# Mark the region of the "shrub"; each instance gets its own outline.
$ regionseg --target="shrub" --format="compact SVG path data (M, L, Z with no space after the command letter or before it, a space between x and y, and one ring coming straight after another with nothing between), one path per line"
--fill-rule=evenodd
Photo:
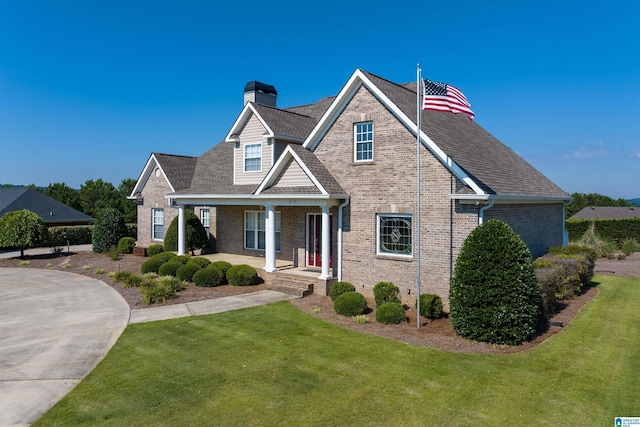
M632 253L636 252L640 252L640 243L635 239L630 238L622 240L621 245L621 249L626 255L630 255Z
M400 302L398 295L399 295L399 288L390 282L379 282L374 286L373 290L376 306L380 305L387 302Z
M563 292L562 285L562 281L563 267L549 263L540 264L537 259L535 273L541 289L541 300L543 313L547 317L554 313L558 301L562 299Z
M248 286L256 284L258 276L255 268L245 264L240 264L229 268L226 273L226 278L229 284L236 286Z
M443 308L442 299L438 295L434 294L420 294L420 315L428 319L437 319L443 316ZM417 306L417 300L416 302L416 308Z
M175 289L174 291L170 285L154 283L153 285L141 287L141 291L143 295L143 300L145 304L152 304L166 302L167 300L175 298L176 294Z
M0 217L0 247L19 247L21 252L20 257L24 259L24 249L34 247L49 245L49 233L46 225L43 220L35 213L25 209L22 210L8 212Z
M188 282L192 281L194 274L202 268L195 263L188 262L184 265L180 266L176 272L175 276L179 279Z
M376 321L380 323L387 324L398 324L407 319L406 317L404 309L401 303L397 302L385 302L376 307Z
M188 261L189 264L193 264L196 265L201 268L207 267L212 262L207 259L203 257L190 257Z
M181 262L175 258L164 263L159 267L158 272L159 276L170 276L175 277L178 269L184 265Z
M351 317L363 314L368 306L365 298L363 295L356 292L345 292L336 298L334 305L334 311L339 314Z
M335 301L338 296L346 292L355 292L355 287L351 283L342 281L340 282L334 282L330 287L329 291L329 295L332 301Z
M530 338L535 332L541 316L541 298L539 285L536 278L529 249L514 231L504 222L497 220L489 220L473 230L465 240L457 259L450 287L450 296L451 322L457 334L470 339L489 343L515 345L520 344Z
M175 292L180 291L184 289L186 282L178 278L169 276L162 276L156 279L159 283L161 285L167 286Z
M123 254L131 254L135 245L135 239L131 237L122 237L118 242L118 243L117 247L119 252Z
M165 252L164 245L160 244L151 244L147 249L147 254L150 258L151 257L160 253Z
M192 279L194 284L197 286L206 287L212 287L222 285L224 281L224 275L221 270L214 266L210 265L205 268L201 269L194 274Z
M123 214L115 208L104 208L95 223L92 233L92 237L93 251L97 253L102 253L107 252L113 247L117 247L119 240L123 237L125 237L127 232L124 220Z
M51 246L67 246L67 244L71 245L90 244L92 243L92 235L93 225L88 225L84 226L63 226L49 227L50 239Z
M226 261L216 261L211 264L219 268L226 276L227 271L232 267L232 264Z
M205 228L193 211L186 209L184 211L185 233L185 250L190 251L194 256L194 250L208 247L209 241ZM165 234L164 243L166 250L173 251L177 251L178 247L178 217L176 216L172 221Z
M176 257L171 259L171 260L176 261L183 265L187 263L189 261L190 257L185 255L179 255L181 256L176 256Z
M141 267L141 273L145 274L150 272L154 273L158 273L161 265L162 265L170 259L177 256L173 253L169 252L163 252L153 256L143 263Z

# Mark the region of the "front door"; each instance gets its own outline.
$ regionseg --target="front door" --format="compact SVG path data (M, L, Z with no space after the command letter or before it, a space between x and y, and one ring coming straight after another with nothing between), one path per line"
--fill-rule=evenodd
M322 267L323 260L321 259L322 249L322 214L310 213L307 216L307 266L312 267ZM330 228L330 241L332 246L332 235L331 237L332 225ZM330 256L329 263L329 267L332 268L332 260ZM332 247L331 245L329 253L332 254ZM330 224L332 224L332 218L330 215Z

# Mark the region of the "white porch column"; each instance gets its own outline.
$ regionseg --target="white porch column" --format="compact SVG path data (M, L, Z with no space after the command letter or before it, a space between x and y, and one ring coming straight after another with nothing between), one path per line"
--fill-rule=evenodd
M272 272L276 271L276 250L275 227L275 210L273 205L269 204L265 206L265 265L264 270L268 272Z
M178 255L185 255L185 233L184 210L184 206L179 204L178 207Z
M330 273L330 248L331 244L330 239L331 232L330 227L330 216L329 209L328 205L322 205L322 225L321 248L321 257L322 263L320 279L327 279L332 277Z

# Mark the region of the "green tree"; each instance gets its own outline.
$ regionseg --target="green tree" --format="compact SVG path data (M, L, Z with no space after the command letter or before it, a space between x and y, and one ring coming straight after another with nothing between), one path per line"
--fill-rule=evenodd
M20 210L6 213L0 219L0 247L19 247L21 252L20 258L24 258L24 249L33 247L46 246L49 242L49 234L47 226L39 216L33 212L28 210Z
M582 209L589 206L597 206L624 207L633 206L631 202L625 199L620 198L616 200L608 196L596 193L590 193L586 194L582 193L574 193L570 195L573 199L571 203L565 209L566 218L569 218L574 215Z
M77 190L67 186L65 183L51 183L42 193L72 208L77 210L81 210L80 200L80 196Z
M451 322L457 334L473 340L496 344L518 345L530 338L537 330L538 323L541 319L541 298L540 287L536 278L530 251L517 234L504 222L497 220L489 220L471 232L465 241L456 262L450 288L450 312Z
M106 208L112 208L119 209L119 203L120 195L112 183L106 182L101 179L95 180L88 180L81 186L79 195L81 210L86 214L96 218L100 215L100 211Z
M107 252L118 245L119 240L126 235L127 231L122 213L118 210L114 208L104 208L101 212L96 221L92 233L92 239L93 251L97 253L102 253Z
M198 218L192 210L185 209L184 213L185 227L185 249L195 255L194 250L204 248L208 246L208 239L206 231ZM176 216L172 221L165 235L164 242L165 250L170 251L177 251L178 247L178 217Z
M124 178L120 184L117 188L117 190L120 196L119 203L119 210L124 214L125 223L137 223L137 206L135 201L127 199L127 196L129 196L133 190L137 181L131 178Z

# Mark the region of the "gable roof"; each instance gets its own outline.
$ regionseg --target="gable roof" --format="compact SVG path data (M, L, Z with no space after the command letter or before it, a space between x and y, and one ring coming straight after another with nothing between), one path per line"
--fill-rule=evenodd
M137 193L139 193L156 166L161 170L171 190L175 191L187 188L191 185L198 157L158 153L152 153L149 158L138 179L131 193L128 197L130 199L135 199Z
M589 206L582 209L572 216L570 219L624 219L640 217L640 207L613 207Z
M94 220L90 216L68 206L31 188L2 188L0 191L0 217L8 212L26 209L35 213L42 218L46 224L83 223L87 224Z

